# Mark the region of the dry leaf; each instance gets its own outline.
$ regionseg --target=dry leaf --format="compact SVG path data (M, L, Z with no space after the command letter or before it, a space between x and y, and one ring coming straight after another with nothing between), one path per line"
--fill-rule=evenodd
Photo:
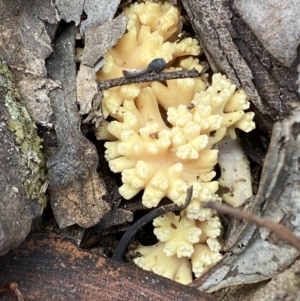
M252 1L242 0L235 0L234 4L241 16L250 27L256 36L268 51L283 64L288 67L290 67L297 57L297 49L300 41L299 37L300 27L300 21L299 17L300 13L300 6L298 0L283 1L281 0L267 0L263 1L257 0Z
M86 33L85 38L85 46L81 63L88 66L93 67L108 50L113 46L114 46L124 33L126 29L127 23L128 20L124 14L120 14L118 17L110 21L108 21L102 25L90 28Z
M107 52L118 40L125 32L127 24L127 19L124 14L120 14L116 19L107 22L102 25L91 28L86 32L85 39L85 46L82 60L77 78L77 86L78 102L80 106L80 114L84 115L89 113L93 115L94 111L99 111L98 107L94 105L101 96L99 93L96 80L96 73L103 64L99 66L99 62L105 52ZM101 119L101 116L96 116L96 120ZM92 115L89 119L94 119ZM92 106L94 107L92 111Z
M77 26L80 22L82 13L85 0L69 1L71 0L56 0L54 3L60 17L62 19L68 22L74 21Z

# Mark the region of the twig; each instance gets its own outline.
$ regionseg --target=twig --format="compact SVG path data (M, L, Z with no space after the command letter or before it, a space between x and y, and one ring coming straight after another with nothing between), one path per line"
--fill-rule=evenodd
M168 212L181 211L185 209L190 203L192 196L193 190L193 186L189 187L191 188L188 188L185 202L182 206L178 206L178 205L174 203L167 205L162 206L155 209L141 218L126 231L119 243L113 254L112 259L120 261L121 260L122 260L123 255L129 243L133 238L136 234L140 228L144 226L150 222L154 219Z
M208 69L208 65L206 65L203 70L199 73L196 69L188 70L183 70L171 72L149 73L136 77L132 78L128 78L124 77L116 78L110 80L100 81L98 84L98 89L101 90L105 90L113 87L137 83L156 81L162 81L181 78L193 78L198 77L205 73Z
M18 286L16 282L11 282L8 286L4 287L1 287L0 289L0 293L9 292L14 292L18 298L18 301L24 301L24 299L19 289L18 290Z
M268 219L263 218L244 211L230 207L225 205L221 205L217 203L213 202L207 202L202 204L202 208L209 208L217 210L218 212L234 216L235 217L257 225L261 227L265 227L283 238L293 245L300 253L300 238L295 235L290 229L283 225L279 223L274 222Z

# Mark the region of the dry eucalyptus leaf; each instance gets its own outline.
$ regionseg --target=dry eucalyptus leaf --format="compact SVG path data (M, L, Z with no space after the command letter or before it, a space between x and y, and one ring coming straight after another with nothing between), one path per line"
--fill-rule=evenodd
M265 161L258 192L255 202L254 213L274 221L279 222L292 229L295 234L300 237L300 206L299 202L300 194L300 151L299 147L300 141L300 108L294 106L293 111L293 115L289 118L275 124L273 130L268 152ZM207 274L204 279L196 280L193 284L201 290L210 292L218 290L227 286L243 283L257 282L268 279L283 271L295 261L299 254L296 249L281 238L271 233L264 228L259 228L254 225L248 225L242 233L234 247L225 255L224 259Z
M68 25L60 35L55 42L54 52L47 62L47 68L50 78L61 82L62 89L56 89L50 93L52 107L56 119L55 128L58 140L59 148L56 154L50 158L47 163L50 183L50 200L53 211L60 228L66 227L75 223L85 228L91 227L97 223L109 209L108 205L102 198L106 191L104 183L99 177L96 171L98 163L98 156L94 145L86 139L80 131L80 119L76 104L76 68L74 52L75 46L75 37L77 33L77 28L73 25Z
M299 34L300 30L300 6L298 0L283 1L281 0L264 0L266 1L254 0L250 1L246 0L235 0L234 4L237 9L244 20L251 28L257 37L267 50L276 58L286 66L290 67L297 57L297 50L300 40Z
M84 36L87 29L91 28L92 27L104 24L107 21L112 19L115 14L120 3L120 0L85 0L84 5L84 11L87 16L87 18L83 21L81 23L80 29L80 33Z
M47 74L45 66L45 59L52 53L51 41L49 37L43 19L53 23L57 22L55 10L50 1L28 0L20 0L16 1L4 0L0 2L0 50L1 54L12 69L16 80L16 86L32 118L37 122L43 124L49 122L52 112L48 95L49 91L57 87L59 85L47 78Z
M97 85L96 77L96 73L100 68L99 61L110 48L115 45L118 40L125 32L127 24L127 19L124 14L120 14L118 17L99 26L93 27L87 30L85 37L85 46L81 65L77 77L77 88L78 102L80 106L80 115L89 114L87 113L93 114L93 112L99 111L97 106L95 106L94 111L90 113L94 102L100 97ZM97 116L96 120L102 117L101 116Z
M289 301L299 301L300 297L299 282L300 261L299 259L283 272L275 276L270 280L257 283L246 284L242 284L237 286L231 286L214 293L214 295L218 300L227 301L239 300L240 301L282 301L280 300Z

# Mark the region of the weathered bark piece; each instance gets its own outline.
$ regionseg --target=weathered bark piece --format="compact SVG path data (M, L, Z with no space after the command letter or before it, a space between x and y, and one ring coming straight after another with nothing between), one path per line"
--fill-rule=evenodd
M113 47L124 33L127 25L127 19L124 14L120 14L117 18L108 21L101 25L93 27L87 30L85 36L85 46L82 59L77 77L77 86L78 102L80 106L80 115L90 114L87 120L95 120L99 124L102 120L102 115L98 113L101 112L100 105L102 94L99 90L97 84L96 72L104 65L103 55L112 47Z
M299 147L300 143L300 108L293 106L293 115L289 118L275 124L261 177L259 188L255 201L254 208L254 214L260 215L275 222L281 223L291 229L296 236L300 237L300 208L299 204L300 192L300 151ZM256 282L268 279L283 271L295 261L299 254L296 249L281 238L275 235L268 230L263 228L259 228L255 225L248 225L240 236L236 244L225 257L202 278L196 280L191 286L196 286L205 291L214 291L233 284Z
M107 22L102 25L90 28L86 33L85 38L85 47L81 63L88 66L93 67L108 50L113 47L116 43L122 36L125 32L127 24L127 18L124 14L120 14L118 17L113 20Z
M227 301L237 300L248 301L258 300L261 301L277 301L281 300L290 301L300 301L299 279L300 262L299 258L296 262L283 272L275 276L269 281L267 281L251 284L235 286L226 288L220 291L214 293L218 300Z
M300 21L299 17L300 13L300 6L298 0L283 1L281 0L267 0L263 1L257 0L235 0L234 3L244 21L250 26L253 32L263 45L272 55L287 67L291 66L297 56L297 50L299 43Z
M85 0L84 3L84 11L87 16L85 20L81 22L80 31L81 34L84 35L87 29L96 26L103 24L107 21L111 20L116 13L117 10L120 3L120 0Z
M213 72L219 72L224 73L239 87L244 89L249 96L254 106L253 110L256 114L256 121L266 132L270 133L274 123L279 117L284 116L289 112L284 105L289 102L296 102L300 100L295 92L296 70L296 63L289 69L282 65L274 58L268 52L260 43L247 25L239 16L232 6L232 0L218 0L214 1L206 0L188 0L182 2L204 50L206 56L212 68Z
M294 264L283 272L273 277L271 281L257 289L251 294L246 294L241 293L241 298L238 300L249 301L257 300L262 301L276 301L280 300L291 301L296 301L300 300L299 280L300 262L298 259ZM225 299L221 299L225 301Z
M59 85L47 78L47 72L45 66L45 59L52 53L51 41L48 35L44 21L54 24L58 21L54 7L51 5L52 1L42 0L2 0L0 3L0 52L12 70L15 78L17 88L32 118L37 122L41 124L46 124L51 122L52 111L50 105L50 100L48 96L49 91L57 87Z
M81 300L134 301L152 300L165 301L190 300L188 301L211 301L216 300L213 296L203 293L194 288L188 287L128 264L117 262L105 257L101 257L97 254L97 250L89 251L79 249L70 241L53 234L34 234L30 237L19 248L0 258L0 287L5 286L11 282L16 282L25 300ZM16 295L6 293L0 295L1 301L15 301Z
M99 125L103 120L101 109L101 104L102 94L99 90L97 84L96 72L104 65L104 61L102 61L94 68L92 68L83 64L80 64L80 68L77 75L77 87L78 103L80 107L80 114L83 115L90 114L85 120L85 122L95 119L99 120Z
M50 158L47 164L49 170L50 190L50 200L53 211L60 228L63 228L73 224L77 224L85 228L95 225L109 209L108 205L102 198L106 191L104 183L99 177L96 171L98 163L98 156L94 145L88 140L83 135L80 131L80 125L81 121L77 110L76 101L76 68L74 51L75 47L75 37L77 33L77 28L73 25L68 25L56 40L53 53L47 62L47 67L50 78L61 82L62 88L50 92L52 109L56 118L55 127L58 140L59 148L56 154Z
M77 26L80 23L81 17L83 10L84 0L71 1L69 0L56 0L54 3L59 15L59 17L67 22L72 22L73 20Z
M21 102L13 81L12 75L4 61L0 57L0 161L0 255L5 254L8 250L17 246L25 239L30 230L32 219L41 213L42 209L42 204L45 205L46 200L45 196L40 190L46 179L45 174L45 162L41 150L41 140L38 136L36 127L30 118L26 109ZM39 200L41 204L36 201Z
M100 223L95 226L95 230L98 232L101 232L106 231L103 233L109 232L109 228L131 222L133 221L133 213L127 210L122 209L118 208L118 209L108 212L103 218Z

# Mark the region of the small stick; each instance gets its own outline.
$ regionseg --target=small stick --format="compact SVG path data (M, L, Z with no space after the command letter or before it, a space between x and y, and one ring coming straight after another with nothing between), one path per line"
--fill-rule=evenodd
M290 229L283 225L272 221L249 213L241 210L224 205L219 204L214 202L207 202L202 204L202 208L209 208L217 210L218 212L234 216L235 217L257 225L261 227L265 227L283 238L293 245L300 253L300 238L295 235Z
M135 223L125 232L113 254L112 259L119 261L121 261L124 254L129 243L133 238L141 227L143 227L154 219L168 212L181 211L185 209L190 203L192 197L193 189L192 185L187 191L186 199L184 204L180 206L174 203L168 205L164 205L153 210L141 218Z
M18 298L18 301L24 301L24 299L19 289L18 290L18 286L17 283L13 282L11 282L8 286L4 287L1 287L0 289L0 293L9 292L14 292Z
M156 81L162 81L181 78L193 78L198 77L205 73L208 69L208 65L206 65L203 70L199 73L196 69L188 70L183 70L171 72L149 73L139 76L131 78L122 77L109 80L101 81L98 84L98 89L101 90L105 90L113 87L137 83Z

